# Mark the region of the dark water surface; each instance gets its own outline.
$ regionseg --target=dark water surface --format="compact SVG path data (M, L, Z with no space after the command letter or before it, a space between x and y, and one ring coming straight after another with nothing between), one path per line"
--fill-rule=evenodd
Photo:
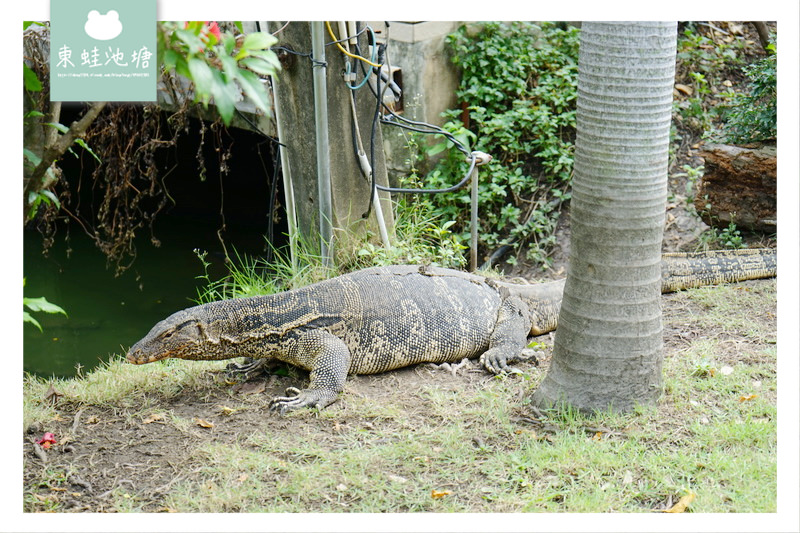
M70 232L69 255L62 235L57 238L47 257L41 254L41 238L36 231L26 230L24 238L24 274L26 278L25 296L46 298L66 310L68 316L37 313L32 314L41 324L43 333L31 324L24 324L24 371L43 376L69 377L76 375L76 364L88 370L115 354L124 354L130 346L146 334L155 323L176 311L194 305L198 287L204 286L204 280L195 279L205 272L193 249L209 250L207 259L214 263L210 271L211 279L219 279L225 271L219 252L222 248L216 237L213 222L199 220L184 220L155 232L162 245L155 249L147 238L137 242L137 257L132 267L116 278L113 267L107 269L105 258L84 233L74 229ZM253 254L263 247L263 238L254 230L251 235L237 233L237 251Z

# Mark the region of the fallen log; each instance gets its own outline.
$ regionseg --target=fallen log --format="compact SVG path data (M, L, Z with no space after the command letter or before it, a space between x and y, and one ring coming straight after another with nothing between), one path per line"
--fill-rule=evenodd
M705 224L719 228L725 228L732 222L736 224L737 228L766 233L775 233L777 225L776 205L777 155L775 144L758 144L739 146L720 144L707 144L699 154L705 161L705 173L698 181L694 204Z

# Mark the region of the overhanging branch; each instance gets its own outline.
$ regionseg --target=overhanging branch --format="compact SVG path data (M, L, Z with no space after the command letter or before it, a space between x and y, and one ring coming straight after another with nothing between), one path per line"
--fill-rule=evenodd
M62 156L75 140L84 136L88 128L107 104L107 102L95 102L80 119L72 123L67 132L56 138L54 142L45 146L41 160L32 173L25 187L23 199L24 205L23 215L24 221L28 220L29 195L33 192L42 191L46 174L51 165Z

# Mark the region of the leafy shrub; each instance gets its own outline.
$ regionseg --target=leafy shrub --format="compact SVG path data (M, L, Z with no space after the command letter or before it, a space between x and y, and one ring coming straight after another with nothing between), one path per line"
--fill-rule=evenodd
M494 161L480 168L479 202L480 216L479 244L486 252L510 242L530 260L546 264L548 251L555 240L554 233L561 202L568 199L573 160L577 83L578 29L573 27L563 28L551 23L544 23L540 26L525 22L500 23L491 22L462 27L447 38L455 63L463 72L457 95L468 112L467 125L462 122L462 109L447 111L445 128L471 144L473 148L492 155ZM462 242L468 242L469 220L469 192L458 194L440 194L424 200L433 204L435 212L445 220L456 220L454 228ZM426 177L429 187L442 187L453 183L454 177L463 176L466 166L463 155L453 150ZM441 150L443 145L434 147L433 152Z
M677 45L676 80L683 80L691 89L686 98L675 99L675 109L685 128L695 135L705 136L715 128L724 112L718 104L719 99L729 98L733 94L728 88L730 83L729 79L738 77L744 60L745 40L735 38L732 34L728 38L715 40L703 34L713 32L707 24L698 22L685 22L680 24Z
M750 80L749 93L737 93L733 99L724 131L729 142L742 143L775 139L777 135L777 75L776 70L777 56L775 44L771 43L769 47L772 53L743 70Z

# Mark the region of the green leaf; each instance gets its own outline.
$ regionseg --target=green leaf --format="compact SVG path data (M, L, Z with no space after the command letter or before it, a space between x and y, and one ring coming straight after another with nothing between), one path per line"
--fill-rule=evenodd
M235 99L237 95L235 91L235 85L232 83L228 83L224 80L221 72L217 70L212 71L211 93L218 111L225 125L229 125L235 109Z
M239 61L242 65L250 69L256 73L265 76L270 76L275 74L276 70L274 66L260 58L253 57L249 57Z
M230 55L235 47L235 38L227 32L222 35L222 44L226 55Z
M448 148L448 144L453 144L448 142L442 142L432 146L426 150L427 154L431 156L439 153L443 151Z
M41 326L38 321L31 316L27 311L23 311L23 321L26 322L30 323L37 327L41 333L42 329Z
M185 30L183 29L176 29L173 34L173 36L183 43L188 53L193 54L201 52L205 46L201 39L198 37L199 29L195 32L189 30L193 27L190 23L190 29Z
M212 93L214 77L212 70L204 60L197 57L190 57L188 60L188 69L190 73L191 80L193 81L195 86L197 99L202 100L204 104L208 104L209 96Z
M246 35L242 46L243 50L260 50L267 49L277 43L277 38L268 33L262 32L255 32Z
M163 59L163 65L166 70L174 70L180 58L179 54L173 50L169 49L164 52Z
M30 150L26 148L23 148L23 154L26 159L31 162L34 166L38 166L41 162L41 158Z
M48 190L44 190L39 193L51 201L60 209L61 205L60 202L57 197L52 191Z
M222 64L224 73L227 80L232 80L236 78L239 69L235 60L231 57L227 55L220 55L219 58Z
M267 91L260 78L251 72L239 69L236 78L245 93L259 110L263 111L266 115L270 115L270 103Z
M68 314L60 307L47 301L44 297L34 298L27 298L23 297L23 305L29 308L33 312L44 312L53 314L60 313L66 316Z
M179 75L183 76L188 79L191 79L192 75L188 68L188 64L184 58L178 55L175 66L175 70Z
M83 148L89 153L100 163L102 163L102 161L99 157L88 145L83 139L78 138L74 142Z
M56 129L60 132L63 133L67 133L70 129L64 125L60 123L56 123L48 122L43 124L52 127Z
M23 72L24 86L26 90L34 92L38 92L42 90L42 86L41 82L35 72L29 67L23 63Z
M268 50L251 51L248 57L254 57L262 59L273 65L278 69L280 69L280 62L276 54L270 49L266 49Z

